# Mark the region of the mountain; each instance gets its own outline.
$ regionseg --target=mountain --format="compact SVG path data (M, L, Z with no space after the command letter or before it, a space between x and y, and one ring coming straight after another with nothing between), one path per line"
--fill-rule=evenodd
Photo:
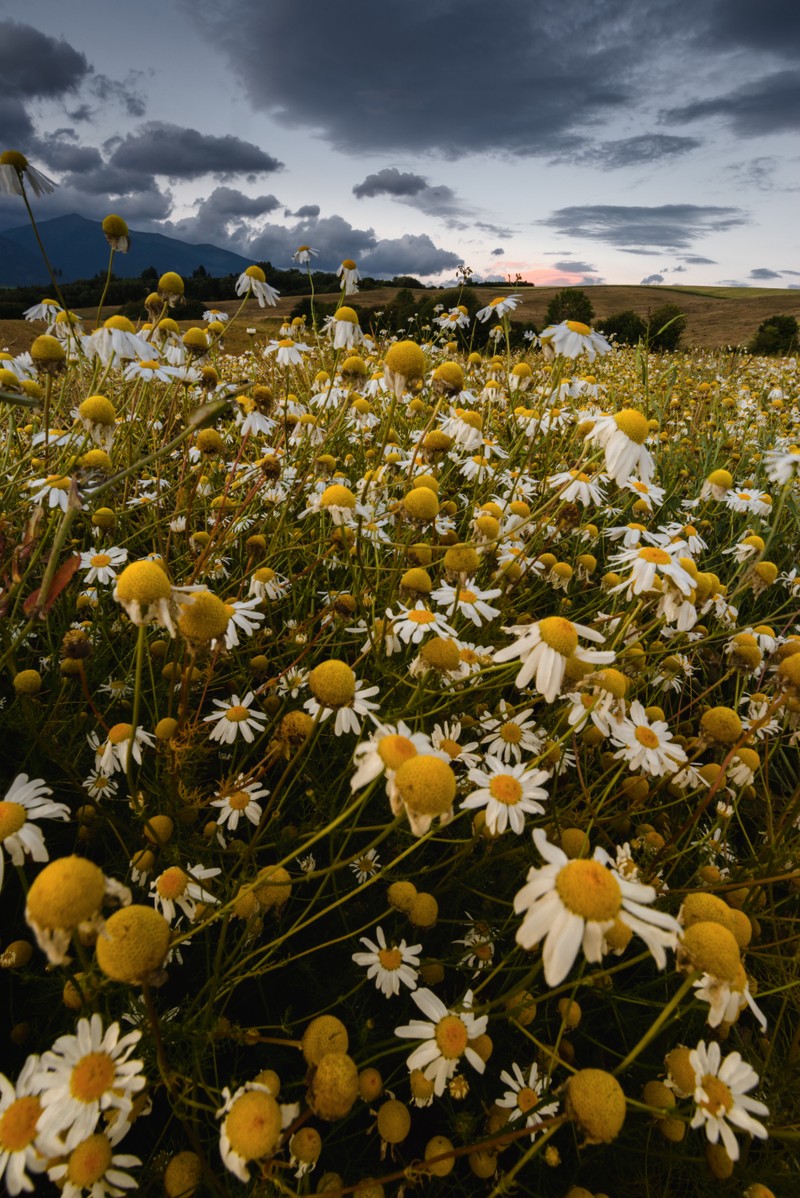
M251 260L211 244L191 244L160 234L131 230L131 248L127 254L115 253L112 272L119 278L138 277L149 267L154 267L159 274L171 269L182 275L190 275L202 265L211 276L238 274L251 264ZM60 272L58 278L65 282L92 277L107 270L109 250L100 222L89 220L75 213L38 223L39 232L53 269ZM49 285L49 277L30 224L0 231L0 288L36 284Z

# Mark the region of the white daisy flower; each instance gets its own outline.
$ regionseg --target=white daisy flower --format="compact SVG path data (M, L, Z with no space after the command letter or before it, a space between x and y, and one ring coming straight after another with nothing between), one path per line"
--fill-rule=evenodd
M427 1080L434 1082L434 1092L438 1097L443 1094L447 1082L453 1077L463 1056L480 1073L484 1072L485 1062L469 1043L485 1032L489 1016L475 1016L472 1012L473 995L471 989L466 993L459 1010L449 1010L431 990L422 988L414 991L411 996L416 1005L431 1021L416 1020L395 1029L395 1035L422 1041L406 1059L409 1072L420 1068Z
M514 311L522 301L522 296L518 295L510 295L508 296L499 296L492 299L488 305L476 312L476 319L484 323L494 315L500 318L504 317L507 313Z
M782 486L800 476L800 448L793 446L787 451L776 449L766 451L763 456L764 465L768 478L771 482Z
M557 491L560 499L567 503L579 503L583 506L593 505L598 506L603 505L607 500L600 484L607 479L603 474L592 475L573 469L554 474L547 479L548 486Z
M333 340L334 349L345 349L349 350L366 340L358 323L358 317L354 309L342 305L333 315L326 318L321 331Z
M138 1187L138 1180L124 1170L142 1164L140 1158L129 1154L113 1154L112 1149L113 1141L108 1133L97 1132L74 1147L67 1160L50 1166L47 1171L49 1179L60 1187L62 1198L79 1198L88 1193L94 1198L122 1198L124 1192Z
M528 771L523 764L507 764L499 758L488 755L485 759L486 770L474 768L469 771L469 780L479 784L479 789L472 791L459 805L465 809L485 808L487 828L492 835L501 835L509 826L517 836L524 831L525 814L543 814L545 809L538 800L550 797L540 784L550 779L549 772L542 770Z
M509 1123L523 1118L527 1127L531 1129L531 1138L533 1139L544 1120L553 1116L558 1112L559 1102L555 1101L542 1106L542 1094L548 1085L547 1079L539 1074L537 1063L533 1063L526 1079L519 1065L515 1061L510 1072L505 1070L501 1072L500 1079L510 1087L500 1099L496 1100L496 1106L510 1110Z
M390 609L386 609L386 619L391 621L391 631L405 644L419 644L427 634L434 633L440 637L455 638L457 634L447 622L444 616L427 608L422 601L418 601L412 609L400 603L398 614L395 616Z
M477 627L481 627L484 622L489 622L500 615L500 610L490 605L487 600L498 597L502 593L500 587L484 591L479 590L467 579L467 585L457 587L445 583L431 593L431 599L439 606L451 612L455 607L457 612L470 620Z
M356 770L351 779L350 786L353 791L363 788L384 772L389 783L398 768L405 760L418 754L432 754L433 750L430 738L424 733L414 732L401 720L397 725L379 724L367 740L358 744L353 752L353 760Z
M673 553L659 546L650 545L640 548L625 549L611 557L610 564L616 569L629 566L631 574L617 586L612 588L611 593L626 591L626 599L646 593L653 588L656 578L668 579L673 586L685 596L689 596L695 587L694 579L680 564Z
M150 887L150 895L153 899L155 907L160 910L168 922L172 924L176 914L176 906L180 909L190 922L194 920L198 903L216 904L220 901L207 891L200 883L204 880L218 876L222 872L219 867L205 868L199 864L183 869L177 866L170 867L153 880Z
M687 763L685 750L673 740L667 722L660 720L650 721L643 705L638 701L632 701L627 718L616 721L610 729L611 738L615 745L621 746L614 755L615 759L627 761L631 770L642 770L653 777L674 773Z
M65 804L54 802L48 797L53 791L40 779L30 780L26 774L20 774L13 781L0 805L0 890L3 884L5 863L4 848L15 866L23 866L26 853L35 861L49 861L49 856L42 832L33 821L41 819L54 819L65 820L70 817L70 810Z
M748 1006L765 1032L767 1027L766 1017L753 999L744 967L740 964L737 969L737 975L734 982L705 973L693 983L696 998L708 1004L709 1012L706 1021L710 1027L715 1028L724 1022L730 1024L736 1023L741 1012Z
M244 818L254 825L258 825L262 814L262 807L259 801L267 797L270 792L256 782L245 783L241 774L231 788L221 789L216 799L211 801L210 806L220 809L216 824L226 826L231 831L236 831L240 818Z
M34 1192L34 1181L27 1173L42 1173L47 1165L47 1156L40 1149L38 1122L43 1110L39 1096L39 1076L40 1060L38 1055L28 1056L15 1084L0 1072L0 1180L4 1179L7 1192L13 1198L22 1192Z
M118 785L111 776L97 769L93 769L81 784L88 792L93 799L114 798L118 789Z
M217 1118L224 1116L220 1130L220 1154L225 1165L241 1182L246 1183L251 1179L248 1165L251 1161L272 1158L280 1142L282 1127L281 1109L268 1088L256 1082L247 1082L233 1093L225 1086L221 1092L225 1103L216 1112Z
M366 937L361 937L360 942L370 951L353 953L352 959L357 965L368 968L367 978L375 980L376 987L388 998L400 994L401 983L413 991L416 987L418 978L419 954L422 950L422 944L407 946L405 940L389 946L382 928L379 925L376 929L377 944Z
M266 618L265 613L258 608L262 600L255 596L248 600L239 600L225 605L230 609L231 613L225 633L225 648L230 649L239 645L239 630L248 637L258 630L260 625Z
M355 695L351 701L337 708L320 705L313 696L304 703L304 707L315 720L319 714L320 723L327 720L335 709L336 713L334 728L335 736L341 736L346 732L358 734L361 732L361 721L359 717L369 715L374 711L379 710L380 704L371 701L373 696L378 695L380 687L376 686L368 687L365 682L358 680L355 685Z
M96 582L106 585L116 581L117 577L115 568L125 563L128 557L128 551L124 548L112 546L102 551L94 553L90 551L81 553L80 569L87 571L84 582L88 585Z
M571 358L575 358L586 352L589 361L593 362L596 356L602 356L610 352L612 347L606 339L583 322L566 320L558 324L548 326L538 337L547 358L558 354Z
M534 679L534 687L549 703L554 701L561 689L567 660L573 657L580 661L606 665L615 659L614 652L582 649L579 645L579 635L597 643L603 643L605 639L601 634L583 625L572 622L562 617L553 616L531 624L514 626L505 630L517 637L516 642L494 653L494 662L501 663L520 658L524 661L515 680L516 687L523 689Z
M362 885L377 875L380 871L380 861L378 851L374 848L370 848L350 863L350 869L354 872L358 884Z
M204 722L216 724L210 732L210 739L226 745L233 744L240 735L247 743L253 743L256 734L260 734L267 722L266 714L252 707L254 700L254 692L248 692L242 700L234 693L228 701L214 700L214 705L220 710L204 718Z
M546 983L551 987L559 985L569 973L580 950L589 963L600 963L604 951L604 934L619 920L645 941L660 970L666 966L666 949L675 947L680 926L673 916L647 908L656 898L656 889L626 879L617 872L609 855L600 847L595 848L592 859L570 860L562 850L549 842L544 831L538 827L533 833L534 844L548 863L543 867L529 869L526 885L515 896L514 909L519 914L524 912L524 919L516 935L517 944L530 950L544 939L542 958Z
M743 1060L738 1052L729 1053L723 1061L719 1044L711 1041L708 1046L701 1040L695 1049L691 1050L689 1059L695 1073L696 1084L694 1095L696 1109L690 1124L693 1129L705 1126L707 1138L713 1145L721 1139L729 1158L735 1162L739 1157L739 1146L734 1134L733 1128L761 1139L767 1139L767 1129L753 1115L769 1115L766 1104L747 1096L760 1080L754 1069Z
M104 1031L101 1016L95 1012L90 1019L79 1019L75 1034L58 1037L51 1049L43 1054L38 1075L39 1092L43 1110L38 1126L41 1139L50 1155L59 1155L65 1147L69 1152L94 1132L101 1113L116 1109L122 1119L130 1112L134 1095L144 1088L147 1080L142 1072L143 1061L129 1058L142 1033L133 1030L120 1038L120 1025L115 1022Z
M271 340L263 352L265 357L274 354L278 364L283 366L302 365L303 361L303 353L310 351L311 347L303 343L295 342L293 338L289 337L278 340Z
M33 481L28 484L29 488L35 492L30 499L34 505L46 505L51 509L58 507L66 513L72 480L69 476L53 474Z
M440 750L445 753L451 765L463 765L469 768L478 765L482 758L480 753L472 752L479 747L477 740L461 744L459 739L462 733L461 721L456 720L444 722L442 725L436 724L431 734L431 742L435 750Z
M248 296L253 295L258 301L261 308L268 304L275 307L280 293L266 282L266 277L263 270L258 265L251 265L238 277L235 287L236 296Z
M482 739L481 743L487 746L486 752L505 762L513 761L520 762L524 752L535 754L539 752L543 743L542 737L536 730L537 725L532 717L532 708L527 708L519 712L514 712L512 708L501 702L501 717L487 721L485 725L487 733Z
M604 451L606 472L622 487L634 472L646 483L651 483L654 471L654 462L644 443L650 432L649 423L643 414L635 409L625 409L613 415L602 416L595 421L594 426L585 439L587 444L598 443Z
M335 273L341 278L341 287L346 297L355 294L359 292L358 283L362 277L359 272L355 261L351 259L344 259Z

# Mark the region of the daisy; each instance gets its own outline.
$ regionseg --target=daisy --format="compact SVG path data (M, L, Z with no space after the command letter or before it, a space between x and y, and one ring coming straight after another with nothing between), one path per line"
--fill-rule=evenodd
M107 585L118 580L115 568L125 563L128 557L128 551L123 548L113 546L101 552L94 553L90 551L81 553L80 569L87 571L84 583L89 584L97 582L103 585Z
M146 359L132 362L124 369L123 376L127 381L138 381L147 382L158 381L169 383L173 381L172 368L151 357Z
M341 287L346 297L355 294L359 292L358 284L362 277L359 272L355 261L351 259L344 259L335 273L341 278Z
M54 802L47 797L53 793L42 779L30 780L24 772L15 778L0 805L0 890L3 884L5 863L3 849L7 851L14 866L23 866L26 853L35 861L48 861L49 857L42 832L32 821L47 818L65 820L70 817L70 810L65 804Z
M279 574L267 567L262 567L254 572L251 578L249 588L249 595L256 597L260 601L267 599L274 601L284 598L289 592L291 584L285 576Z
M544 831L539 827L533 831L534 844L547 863L544 867L529 869L526 885L514 897L514 910L525 917L515 937L522 948L531 949L544 939L542 958L546 983L551 987L559 985L569 973L581 948L588 963L600 963L604 951L604 934L618 921L643 939L660 969L666 966L666 947L675 948L680 925L672 916L647 908L656 898L656 889L626 879L617 872L609 855L598 845L591 859L570 860L562 850L549 842Z
M489 720L486 724L487 733L480 742L488 746L486 751L504 762L521 762L523 752L538 753L542 745L542 737L535 731L536 725L532 718L532 708L527 708L517 713L501 701L501 718Z
M461 1004L461 1010L449 1010L430 989L414 990L411 996L416 1005L431 1022L416 1020L395 1029L395 1035L422 1041L407 1058L408 1071L421 1069L427 1081L434 1081L434 1093L439 1096L443 1095L446 1084L454 1075L463 1056L480 1074L484 1072L485 1062L469 1043L485 1032L489 1016L475 1016L472 1012L473 995L471 990L467 991Z
M291 259L299 264L310 264L312 256L318 256L319 251L305 244L298 247Z
M235 287L236 296L248 296L253 295L258 301L261 308L268 304L275 307L280 293L268 284L264 272L259 266L251 265L238 277Z
M351 870L355 873L358 884L362 885L378 874L380 870L380 863L379 856L376 849L371 848L351 862L350 866Z
M112 1154L113 1141L108 1133L98 1132L88 1137L74 1147L67 1160L50 1166L47 1171L49 1179L59 1186L63 1198L80 1198L88 1192L92 1198L122 1198L126 1190L138 1188L138 1182L133 1176L122 1170L141 1165L141 1159L129 1154Z
M608 665L616 658L612 651L588 650L579 646L579 635L597 643L603 643L605 639L601 634L583 625L555 616L530 624L514 626L506 630L517 638L515 643L494 653L494 662L502 663L518 658L524 660L515 680L516 686L521 689L527 686L535 676L534 687L549 703L554 701L560 691L568 658L574 658L580 661Z
M615 759L627 761L631 770L642 770L653 777L674 773L687 763L686 753L680 745L674 742L666 722L662 720L651 721L640 701L632 701L628 717L616 721L610 729L610 735L614 744L620 747L614 755Z
M584 506L594 505L598 506L605 504L606 498L600 484L605 478L603 474L591 476L576 469L572 469L551 475L547 480L548 486L559 492L559 498L568 504L577 502Z
M759 1083L758 1074L741 1057L738 1052L729 1053L723 1060L719 1043L700 1041L688 1056L695 1075L696 1084L693 1097L697 1106L689 1127L696 1128L704 1126L709 1143L716 1144L720 1138L729 1158L735 1162L739 1157L739 1146L731 1127L761 1139L767 1139L767 1130L753 1115L768 1115L769 1111L765 1104L746 1095Z
M117 793L118 785L111 776L97 769L93 769L81 785L87 790L91 797L96 799L113 798Z
M177 905L190 922L194 920L198 903L216 904L220 901L204 889L200 883L206 879L218 876L222 872L220 868L205 868L198 864L184 870L177 866L173 866L164 871L150 885L150 895L154 901L155 907L161 911L168 922L172 923L175 918Z
M376 929L377 944L366 937L361 937L360 942L370 951L353 953L352 960L358 965L368 968L367 978L375 980L376 988L388 998L400 994L401 983L413 991L417 986L419 959L418 955L422 949L422 944L407 946L405 940L389 946L382 928L379 925Z
M28 322L45 321L49 325L54 323L56 317L63 309L57 301L45 297L41 302L26 309L23 313L23 318Z
M523 764L510 765L491 755L487 755L485 762L486 769L471 768L469 772L469 780L479 784L479 789L473 791L461 802L461 807L467 809L485 808L486 825L491 835L501 835L509 825L511 830L518 835L524 831L525 814L544 814L545 808L536 800L549 798L540 784L550 779L549 773L543 770L527 771Z
M786 451L775 449L766 451L763 456L764 465L767 476L771 482L782 486L800 476L800 448L793 446Z
M225 1165L240 1181L246 1183L250 1180L249 1163L256 1160L271 1158L277 1149L282 1129L281 1109L269 1089L257 1082L247 1082L233 1093L225 1086L222 1091L223 1105L216 1113L217 1118L224 1116L220 1130L220 1154Z
M39 1055L28 1056L15 1084L0 1072L0 1179L5 1179L5 1188L11 1196L34 1191L34 1182L26 1173L42 1173L47 1165L47 1159L40 1147L38 1124L42 1111L38 1085Z
M589 361L593 362L596 356L602 356L610 352L612 347L606 339L583 322L566 320L558 324L548 326L538 337L547 358L551 358L557 354L576 359L581 353L586 353Z
M627 599L643 594L653 589L656 578L667 579L683 596L689 596L694 589L695 583L693 578L667 549L657 546L647 546L640 548L625 549L612 556L610 563L615 569L622 567L630 567L630 575L610 591L614 593L625 591Z
M241 774L231 788L224 788L219 791L216 799L211 801L210 806L220 809L216 824L226 826L231 831L235 831L242 817L257 826L262 814L262 807L258 801L267 797L270 791L254 782L246 784Z
M456 940L452 943L464 945L468 950L459 960L459 964L475 970L473 976L477 975L481 970L490 968L494 960L496 931L485 921L475 920L467 913L471 921L466 936Z
M728 1024L734 1024L745 1007L749 1007L765 1033L767 1026L766 1017L755 1002L750 991L748 979L743 966L739 964L735 981L718 978L711 974L705 973L693 983L696 998L708 1004L709 1008L707 1024L714 1029L724 1022Z
M379 724L367 740L357 745L352 756L356 771L351 778L350 787L354 791L362 788L385 772L388 784L403 761L418 754L431 754L433 750L431 742L426 733L415 733L401 720L397 725Z
M108 318L100 328L96 329L88 336L83 338L82 344L84 352L89 359L96 357L105 365L113 365L124 359L137 359L141 361L148 361L152 358L153 348L140 336L136 334L134 324L125 317L117 315Z
M400 603L398 615L394 615L390 609L386 609L386 617L391 623L391 631L405 644L419 644L427 634L434 633L440 637L456 638L456 632L446 621L444 616L428 609L422 601L418 601L412 609Z
M483 591L479 590L468 580L467 585L456 588L449 584L445 583L431 593L431 598L439 606L452 611L454 607L477 627L481 627L484 622L489 622L500 615L500 610L490 605L487 600L498 597L502 593L500 588Z
M8 150L0 154L0 193L8 195L18 195L25 196L25 185L26 180L34 196L52 193L58 185L29 163L26 157L18 151Z
M665 492L663 488L659 487L652 483L647 483L630 477L624 485L626 489L634 493L646 506L648 511L652 512L653 505L660 506L664 500Z
M597 443L604 451L606 472L622 487L635 471L645 483L651 482L654 471L654 462L644 443L650 431L649 423L643 414L635 409L625 409L613 415L603 416L596 420L586 439L587 443Z
M225 633L225 648L230 649L239 645L239 629L243 632L245 636L251 636L259 627L266 617L264 611L258 610L261 600L256 596L248 600L235 601L225 605L231 613Z
M248 743L252 743L256 735L262 732L267 722L266 714L250 706L254 700L254 692L248 692L242 700L235 694L231 695L230 700L214 700L214 705L220 710L204 718L204 722L216 724L210 733L210 739L226 745L233 744L240 735Z
M69 476L53 474L33 481L28 484L29 488L35 492L30 499L33 504L42 506L46 503L50 509L58 507L66 513L72 480Z
M522 301L522 296L518 295L511 295L506 297L500 296L493 298L487 306L481 309L476 312L476 319L484 323L494 315L500 318L504 317L508 313L515 310Z
M304 703L304 708L312 717L317 718L322 722L328 719L335 709L336 713L334 730L335 736L340 736L347 732L358 734L362 731L359 716L366 716L379 709L380 705L371 701L373 696L378 695L380 687L376 686L368 687L365 682L358 680L355 686L355 695L350 701L337 708L321 705L313 696Z
M477 765L481 760L481 755L472 751L479 747L477 741L469 741L462 745L459 739L462 733L461 721L455 720L435 725L430 737L433 748L446 753L451 765L459 764L470 768Z
M559 1106L558 1100L542 1107L541 1102L542 1093L547 1087L547 1078L540 1077L537 1064L532 1063L527 1080L518 1064L513 1063L511 1072L505 1070L500 1073L500 1079L510 1087L501 1099L496 1100L496 1106L510 1110L509 1124L524 1117L526 1127L532 1129L531 1139L535 1137L536 1131L546 1118L550 1118L558 1112Z
M100 741L97 733L90 733L87 738L90 746L95 751L95 770L110 775L116 772L127 772L131 756L138 765L142 764L142 747L153 747L155 743L153 736L138 726L134 734L131 724L119 723L112 726L107 735L105 741Z
M297 365L303 365L303 352L309 352L311 347L305 344L296 342L291 338L283 338L279 340L271 340L264 350L264 356L275 354L277 363L284 366Z
M122 1119L130 1113L134 1095L144 1088L147 1080L142 1072L143 1061L129 1058L142 1033L135 1030L121 1037L119 1023L113 1023L104 1032L101 1016L95 1012L90 1019L79 1019L75 1035L62 1035L42 1057L37 1079L43 1111L38 1126L40 1136L50 1155L59 1155L63 1148L59 1141L62 1137L68 1152L93 1133L102 1112L118 1110Z

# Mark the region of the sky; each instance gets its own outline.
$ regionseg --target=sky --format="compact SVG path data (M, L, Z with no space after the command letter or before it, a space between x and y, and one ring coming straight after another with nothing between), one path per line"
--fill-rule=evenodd
M462 263L479 279L585 286L597 283L800 287L800 5L794 0L401 0L303 0L138 0L132 7L91 0L26 0L25 6L0 0L0 149L17 149L60 186L33 203L38 220L75 212L95 220L116 211L135 229L215 244L285 269L301 243L319 250L318 267L334 268L347 256L366 274L451 281ZM0 197L0 231L26 222L20 197Z

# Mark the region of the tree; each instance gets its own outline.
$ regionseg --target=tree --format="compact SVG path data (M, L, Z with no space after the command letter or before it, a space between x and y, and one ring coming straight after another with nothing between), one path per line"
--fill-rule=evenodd
M140 276L142 280L157 282L160 276L158 272L154 266L149 266L143 270Z
M588 296L583 290L574 288L565 288L558 292L549 303L546 314L546 324L556 324L568 320L576 321L589 325L594 315L594 308Z
M687 317L677 305L667 303L648 314L647 327L647 341L650 349L656 351L671 351L677 348L685 328Z
M765 355L787 355L797 349L799 328L797 319L789 315L776 314L763 321L748 347L749 351L754 354Z
M613 334L618 344L629 345L635 345L646 336L647 325L643 318L632 309L628 309L618 313L610 315L599 322L599 330L607 337Z

